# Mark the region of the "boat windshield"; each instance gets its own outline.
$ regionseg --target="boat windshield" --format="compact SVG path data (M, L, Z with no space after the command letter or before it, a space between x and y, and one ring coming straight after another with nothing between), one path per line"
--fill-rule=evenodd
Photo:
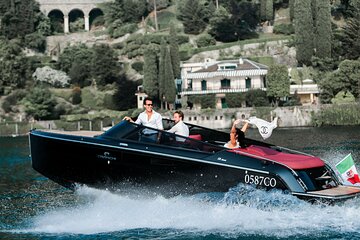
M216 137L209 137L210 135L207 130L203 128L201 132L200 129L190 126L190 135L186 137L178 135L165 131L147 127L126 121L121 122L104 133L101 137L115 140L124 139L151 144L181 148L213 153L224 150L223 143L222 141L215 141ZM220 132L220 135L225 133Z

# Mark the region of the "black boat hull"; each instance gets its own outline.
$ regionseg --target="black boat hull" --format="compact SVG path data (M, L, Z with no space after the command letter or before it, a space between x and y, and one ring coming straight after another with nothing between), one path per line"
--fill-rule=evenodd
M191 193L214 191L226 191L240 183L257 183L258 187L288 189L278 176L269 174L266 168L278 167L281 173L281 167L262 163L258 160L242 158L242 166L231 165L221 163L226 155L230 158L240 158L235 154L226 152L222 154L222 159L212 155L193 151L191 158L179 153L177 149L160 149L164 154L154 154L154 150L163 147L149 146L144 149L113 146L106 142L91 142L91 138L75 137L68 139L60 135L49 136L45 135L31 134L30 139L31 143L32 165L35 170L52 180L68 188L74 188L75 183L104 188L118 188L124 183L138 184L158 190L167 195L174 195L184 193ZM217 161L209 161L210 157ZM286 176L286 169L282 169ZM255 168L261 168L258 172ZM121 143L125 145L130 143Z
M73 188L78 184L84 184L98 188L119 189L130 186L141 187L149 191L171 196L185 193L190 194L202 192L224 192L241 183L253 185L254 187L266 189L280 189L303 199L328 202L345 200L360 195L360 188L343 186L331 168L318 158L294 151L287 153L272 145L246 139L248 145L247 149L237 149L231 150L223 147L224 140L228 138L228 133L206 129L193 125L191 130L192 134L198 134L201 129L203 139L199 140L183 137L183 141L179 141L180 136L154 129L150 130L157 132L159 141L155 142L142 141L144 126L133 124L124 121L98 136L89 136L83 132L78 133L52 132L33 130L29 135L32 165L35 170L52 180L68 188Z

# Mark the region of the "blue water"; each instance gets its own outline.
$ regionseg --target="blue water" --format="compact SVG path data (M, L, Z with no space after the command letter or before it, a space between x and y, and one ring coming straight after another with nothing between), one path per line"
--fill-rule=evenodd
M28 147L27 137L16 138L0 138L0 239L290 239L356 239L360 237L360 199L354 199L338 205L313 205L278 191L266 192L242 185L235 186L224 193L213 192L167 198L160 195L148 194L136 189L126 192L112 192L84 187L80 187L74 192L66 189L54 183L32 170ZM359 170L360 150L360 127L331 127L327 128L311 128L277 129L268 141L280 145L318 155L333 164L351 152ZM251 130L246 134L250 137L258 138L258 132Z

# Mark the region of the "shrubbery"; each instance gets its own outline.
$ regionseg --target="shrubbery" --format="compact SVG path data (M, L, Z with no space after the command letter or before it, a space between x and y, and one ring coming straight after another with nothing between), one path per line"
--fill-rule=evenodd
M200 36L196 41L197 45L199 48L204 47L211 46L209 45L214 45L216 44L216 40L210 35L208 34L204 34Z
M132 63L131 66L133 69L142 74L143 73L143 69L144 63L139 61Z
M133 33L134 32L138 29L137 24L133 23L129 23L121 26L113 30L110 34L113 38L116 38L121 37L129 33Z
M80 87L74 87L72 91L72 103L75 105L80 104L82 100L81 97L81 91Z
M312 121L313 125L317 126L330 125L359 125L360 123L360 105L358 104L335 104L328 107L324 108L320 111L317 113L313 115Z
M26 95L26 90L19 89L14 91L9 95L5 98L2 104L2 107L5 112L7 112L7 113L12 111L12 107L18 104L18 101L21 101Z
M215 98L215 94L208 94L204 95L193 95L188 97L188 100L194 104L201 104L201 108L203 109L210 108L215 108L215 103L216 105Z
M259 89L252 89L247 92L246 93L246 100L247 106L256 107L268 106L270 105L266 92Z
M229 108L237 108L242 106L242 103L245 99L245 94L243 93L228 93L230 94L226 94L226 102Z
M273 29L273 33L277 34L281 34L290 35L295 33L295 31L293 26L290 22L290 24L283 24L275 25Z

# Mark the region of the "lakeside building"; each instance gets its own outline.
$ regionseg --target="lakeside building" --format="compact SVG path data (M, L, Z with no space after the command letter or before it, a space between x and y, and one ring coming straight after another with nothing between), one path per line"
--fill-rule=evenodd
M268 70L267 66L250 60L241 58L233 60L218 61L208 58L203 62L196 63L186 62L182 62L180 66L181 70L181 79L176 82L179 98L182 102L187 101L187 96L194 95L215 94L216 104L216 109L227 108L226 99L226 93L239 93L248 91L250 89L260 89L266 92L266 75ZM246 103L244 102L240 104L245 107ZM202 106L193 106L197 108Z
M266 92L266 77L268 70L268 66L243 58L232 60L228 60L218 61L207 57L203 62L182 62L180 66L181 70L181 79L175 79L177 90L177 98L176 103L184 106L188 106L188 97L198 95L215 94L216 109L223 109L227 108L226 95L233 93L244 93L253 89L259 89ZM319 87L311 80L307 79L300 84L291 84L289 90L290 95L295 95L299 98L301 105L310 105L318 102ZM142 101L146 95L140 85L136 94L139 109L143 107ZM193 109L201 109L200 104L194 104ZM248 107L245 100L241 104L242 107ZM289 81L291 81L291 77L289 74Z

